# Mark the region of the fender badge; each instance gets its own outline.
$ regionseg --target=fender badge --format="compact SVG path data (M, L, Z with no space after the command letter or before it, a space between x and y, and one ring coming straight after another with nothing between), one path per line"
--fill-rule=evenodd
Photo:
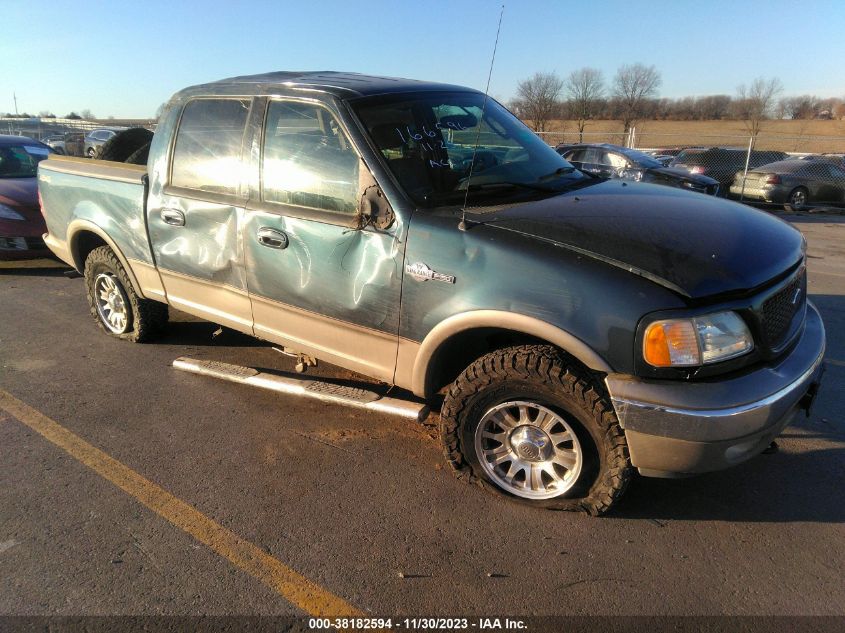
M441 281L447 283L455 283L455 277L451 275L448 275L436 272L430 268L425 263L419 262L414 262L416 263L406 265L406 273L418 281L425 281L432 280Z

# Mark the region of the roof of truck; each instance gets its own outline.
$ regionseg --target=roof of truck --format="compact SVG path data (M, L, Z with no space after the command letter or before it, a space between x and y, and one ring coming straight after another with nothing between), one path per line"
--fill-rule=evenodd
M344 99L381 94L427 91L478 91L462 86L400 78L367 75L348 72L326 71L277 71L267 73L234 77L189 87L179 92L176 96L191 96L201 94L271 94L282 89L314 90L331 94L339 98Z

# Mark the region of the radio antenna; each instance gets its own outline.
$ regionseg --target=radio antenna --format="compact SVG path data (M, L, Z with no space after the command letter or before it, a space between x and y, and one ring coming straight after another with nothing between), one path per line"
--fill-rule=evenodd
M504 4L502 4L500 14L494 46L493 52L491 60L481 113L481 118L478 122L476 136L469 173L467 179L467 183L464 203L463 203L461 220L458 228L462 231L466 231L468 227L466 221L466 207L467 207L471 181L480 139L481 124L485 113L489 93L489 89L502 21L504 9Z

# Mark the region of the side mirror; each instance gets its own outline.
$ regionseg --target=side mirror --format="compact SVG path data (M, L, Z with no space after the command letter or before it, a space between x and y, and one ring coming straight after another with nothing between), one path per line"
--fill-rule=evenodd
M395 214L380 187L370 173L365 169L366 175L362 184L359 198L358 213L358 228L362 229L369 225L379 230L385 230L391 227L395 221Z

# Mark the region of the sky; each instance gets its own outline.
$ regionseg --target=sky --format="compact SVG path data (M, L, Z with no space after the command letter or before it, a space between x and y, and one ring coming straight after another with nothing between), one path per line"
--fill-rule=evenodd
M187 86L232 76L280 70L337 70L423 79L485 89L502 1L474 0L345 0L236 0L44 1L0 0L0 112L15 112L14 94L19 112L37 113L46 109L60 116L89 108L97 117L148 118L175 92ZM619 66L638 62L656 67L662 75L661 97L735 94L737 87L760 77L780 77L784 96L806 94L845 99L845 0L649 0L506 0L489 94L505 103L515 96L518 83L536 72L553 72L562 77L586 65L601 70L609 83Z

